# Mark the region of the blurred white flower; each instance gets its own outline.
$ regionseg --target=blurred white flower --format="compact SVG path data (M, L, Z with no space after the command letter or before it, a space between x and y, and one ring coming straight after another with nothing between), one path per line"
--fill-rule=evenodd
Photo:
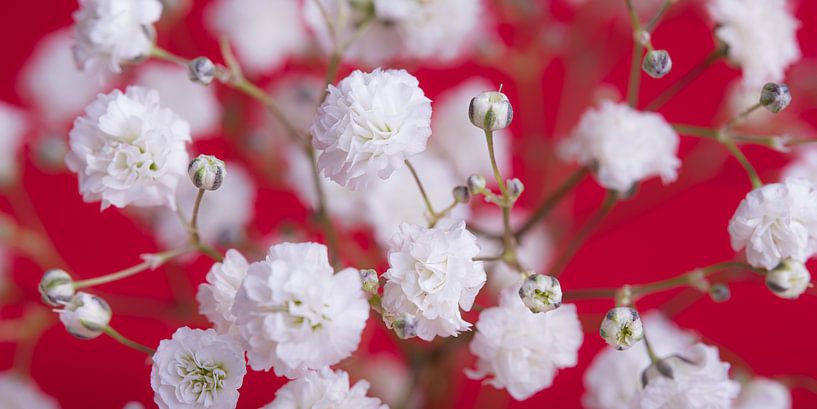
M811 285L811 275L804 263L799 261L785 260L773 270L768 272L765 279L766 286L776 295L782 298L789 299L796 299L806 291Z
M386 313L394 315L411 314L417 317L417 337L429 341L438 336L442 337L453 336L470 328L471 324L462 319L460 310L469 311L477 294L486 281L486 275L482 262L471 260L479 254L476 237L467 230L463 221L442 220L433 229L403 223L392 241L388 257L390 267L384 275L387 281L384 287L382 306Z
M19 109L0 101L0 185L9 183L17 177L18 173L18 165L19 151L23 143L23 137L28 128L27 120L24 114Z
M735 81L728 89L725 103L727 112L730 117L734 117L742 113L759 102L762 89L759 87L748 87L740 81ZM740 125L749 127L767 124L773 119L774 114L764 109L758 109L753 112L742 121Z
M737 400L733 406L734 409L792 409L792 404L791 393L787 387L781 383L769 379L761 378L755 378L743 386L740 394Z
M305 376L289 382L277 391L275 400L261 409L329 408L334 409L388 409L388 406L381 403L380 399L366 396L370 384L364 380L359 381L350 387L349 373L340 370L334 371L326 367L316 371L308 371Z
M371 385L370 391L372 395L381 398L385 404L397 407L401 404L405 396L406 392L411 386L411 374L407 366L402 359L397 356L386 353L379 353L379 354L367 356L367 364L363 366L362 371L363 377L369 380ZM421 391L414 390L411 399L416 399L421 397Z
M188 79L187 68L165 63L154 62L141 65L134 83L155 90L159 93L163 105L172 110L189 123L193 138L214 132L220 124L221 107L216 95L216 87L208 87L197 84Z
M355 71L335 86L329 85L329 95L319 109L311 128L313 136L313 145L319 152L318 165L325 175L336 182L353 190L363 189L376 179L388 179L394 171L404 166L404 161L425 150L427 141L431 133L431 102L424 94L416 78L404 70L383 70L377 69L370 73Z
M785 180L793 178L799 178L807 180L817 186L817 147L810 145L806 145L798 148L795 152L794 157L788 165L783 170L781 179Z
M200 330L183 327L176 330L171 339L161 341L153 357L153 365L151 371L151 386L155 394L153 399L160 409L196 409L200 408L223 409L235 409L246 370L246 365L243 351L231 337L219 334L214 330Z
M107 70L116 73L121 72L121 66L138 59L148 56L153 46L154 29L152 25L159 20L162 13L162 3L158 0L79 0L79 9L73 14L75 42L73 52L77 65L86 71L103 72Z
M207 10L206 21L208 28L217 36L226 35L234 46L237 56L246 70L254 74L259 74L271 71L281 66L289 56L303 51L308 45L306 31L301 19L299 2L290 0L218 0Z
M708 12L716 24L715 35L728 46L728 57L743 68L743 83L748 87L760 89L764 83L782 81L785 75L785 70L792 64L800 60L801 54L796 33L801 24L791 12L791 6L787 0L715 0L708 3Z
M774 269L782 261L789 258L803 262L817 251L817 190L808 180L792 178L780 183L767 184L748 193L741 202L731 220L728 229L733 250L739 251L745 248L747 260L752 266L769 270Z
M277 103L283 114L296 129L306 132L311 124L315 115L317 107L324 91L324 79L313 75L292 74L285 77L279 81L271 88L270 93ZM288 136L275 118L271 118L272 126L276 127L276 136ZM264 107L264 114L268 114L268 110ZM286 139L285 142L289 143L292 139Z
M76 119L69 135L71 150L66 157L67 167L78 174L80 192L86 202L101 200L102 210L111 205L122 207L129 205L142 206L166 206L175 210L176 189L182 177L186 177L188 161L186 143L190 141L189 125L172 111L161 106L157 92L131 86L123 93L117 89L108 94L101 94L86 108L85 115Z
M515 287L509 287L501 293L498 307L487 308L481 312L476 326L477 331L470 345L470 351L478 358L476 370L466 370L466 374L469 378L476 379L488 378L487 383L499 389L505 388L515 400L525 400L537 392L551 386L558 370L575 366L578 358L578 350L583 340L583 330L574 304L566 304L557 309L544 313L532 313L522 302Z
M214 263L206 277L207 282L200 285L196 298L199 304L199 312L206 317L214 326L217 331L222 334L239 335L239 329L234 325L235 317L231 310L238 290L247 272L248 263L241 253L231 248L226 252L223 262Z
M40 391L31 381L20 376L14 372L9 371L0 373L0 408L7 409L59 409L59 405L56 400Z
M248 354L250 366L256 370L274 369L276 375L292 378L302 376L310 369L317 369L334 364L347 357L357 349L368 315L369 305L361 287L359 271L347 268L335 274L329 264L326 246L314 243L284 243L270 247L266 260L250 264L247 274L236 296L232 311Z
M664 183L674 181L681 162L676 155L679 143L679 136L660 114L633 110L627 104L604 101L600 107L586 111L571 136L560 148L561 157L574 160L583 165L592 167L596 178L603 187L626 193L635 183L653 176L660 176Z
M123 409L145 409L144 404L143 406L140 402L132 401L127 403L123 406Z

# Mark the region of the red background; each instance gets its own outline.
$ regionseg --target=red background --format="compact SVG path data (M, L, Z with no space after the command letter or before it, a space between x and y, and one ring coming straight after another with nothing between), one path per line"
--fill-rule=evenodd
M725 227L730 217L750 186L742 169L717 144L684 137L682 147L683 164L678 182L665 187L655 180L645 183L635 198L620 205L575 257L563 276L563 288L605 287L658 280L733 257ZM550 17L537 16L521 26L516 15L497 16L501 38L514 47L522 47L530 41L530 26L573 24L587 33L588 43L536 51L543 68L528 78L531 85L513 80L505 71L474 60L448 68L411 68L432 100L440 92L459 83L463 77L478 74L500 83L518 108L514 124L514 173L525 181L527 188L522 205L530 207L570 171L544 151L553 139L565 135L592 98L593 89L602 81L625 93L631 49L628 21L620 15L577 15L562 4L540 2L552 12ZM776 298L757 282L732 285L732 300L721 305L704 298L677 315L677 324L697 331L709 341L723 347L726 360L748 362L757 374L770 377L795 374L817 377L815 316L817 299L807 295L794 302ZM100 213L98 203L82 203L73 175L47 173L24 159L23 184L34 203L34 208L59 252L76 275L84 277L100 275L137 263L139 254L158 250L148 230L123 212L113 209ZM153 407L145 356L104 337L85 342L71 338L59 324L46 331L33 351L32 376L45 392L57 398L64 408L117 408L134 399ZM0 69L0 100L25 107L17 91L17 73L41 37L71 23L74 0L29 0L8 2L0 18L0 37L3 41ZM440 407L456 407L579 408L583 371L604 344L592 327L586 335L577 367L561 371L553 386L525 402L511 402L505 393L466 379L459 370L452 371L451 401ZM661 82L643 78L642 106L714 49L711 28L700 8L682 0L653 36L655 45L671 51L675 70ZM660 111L671 121L710 126L724 121L721 106L726 84L740 73L720 62ZM817 55L817 3L803 0L796 11L803 24L798 36L806 61L799 64L800 82L791 82L795 103L790 109L809 124L817 120L815 89L808 87L809 65ZM306 223L307 212L292 194L257 177L260 186L255 227L262 233L272 232L284 222ZM600 203L603 192L591 179L583 182L574 197L549 218L556 243L564 242ZM200 24L204 2L199 0L183 24L193 35L182 37L183 27L160 33L160 41L179 54L218 56L216 44ZM111 324L145 345L156 345L184 323L129 315L125 300L110 299L116 314ZM159 271L102 287L103 293L153 298L166 305L171 298L171 287ZM3 318L19 317L26 302L37 302L36 284L42 272L35 264L19 256L14 262L13 277L23 290L13 302L1 309ZM267 373L250 373L241 392L239 408L255 408L270 401L282 381ZM745 150L765 181L774 181L789 157L752 146ZM362 350L394 350L393 344L372 317ZM198 149L230 158L238 156L237 150L220 140L198 145ZM182 271L194 283L202 282L210 263L200 259ZM817 408L817 397L800 389L793 390L795 408ZM579 303L580 313L600 314L612 305L610 300ZM646 298L639 305L642 310L662 304L676 294L670 292ZM12 366L13 344L0 344L0 369ZM466 352L453 358L458 367L473 365ZM585 74L587 66L600 67L600 78ZM288 68L321 71L321 66L308 65ZM578 57L601 55L601 62Z

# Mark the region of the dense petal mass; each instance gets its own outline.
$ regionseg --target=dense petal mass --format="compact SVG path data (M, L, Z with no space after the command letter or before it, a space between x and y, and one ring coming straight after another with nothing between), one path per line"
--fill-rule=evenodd
M234 326L235 318L231 310L238 290L247 272L248 264L242 254L231 248L226 252L223 262L215 263L211 268L206 277L207 282L199 286L197 297L200 313L207 317L209 321L213 323L218 333L238 335L238 328Z
M304 377L291 381L277 391L275 400L261 409L296 409L305 408L358 409L388 409L388 406L381 403L380 399L366 396L369 386L368 382L362 380L350 386L349 374L343 371L333 371L327 368L316 371L309 371Z

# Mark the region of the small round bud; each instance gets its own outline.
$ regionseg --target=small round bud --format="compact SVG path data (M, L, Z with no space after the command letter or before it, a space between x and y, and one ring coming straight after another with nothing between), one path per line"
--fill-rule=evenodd
M79 339L92 339L98 337L109 324L112 314L110 307L104 300L94 295L82 292L78 292L62 310L58 310L60 320L65 326L68 332Z
M191 161L188 168L188 174L193 184L199 189L216 190L222 185L223 180L226 175L226 167L223 161L211 155L200 155Z
M467 183L468 189L471 195L476 195L481 193L485 190L486 186L486 179L482 176L477 174L469 176Z
M709 289L709 293L710 297L714 302L719 303L725 302L729 300L731 296L730 290L728 286L721 283L712 285Z
M642 323L638 312L634 308L628 307L617 307L608 311L601 325L600 332L601 337L610 345L619 350L626 350L643 339L644 331Z
M508 192L511 198L511 199L515 200L521 195L524 190L524 184L518 178L514 178L506 181L507 185Z
M204 85L208 85L211 84L216 74L216 66L211 60L205 57L197 57L189 62L188 67L188 76L191 81Z
M774 270L767 272L765 283L768 288L779 297L789 299L796 299L810 287L810 274L804 263L791 260L787 260L782 263Z
M43 300L45 303L56 307L64 305L70 302L75 293L72 277L66 271L59 269L48 270L43 276L38 288Z
M376 271L372 269L365 269L359 271L361 279L362 284L362 288L364 292L370 295L377 295L379 288L379 279Z
M483 92L471 100L469 108L469 120L476 126L487 131L492 131L507 128L513 120L513 109L506 95L500 92Z
M455 202L463 204L468 203L470 199L470 195L469 188L465 186L456 186L452 191Z
M547 312L559 308L562 301L562 291L559 281L554 277L546 275L536 274L531 274L522 284L519 290L519 295L526 307L534 313Z
M399 339L409 339L417 336L417 332L418 320L414 315L406 313L395 316L387 313L388 314L384 314L384 321L387 327L394 330Z
M648 52L645 57L642 64L642 68L651 78L662 78L670 72L672 68L672 61L669 54L666 50L654 50Z
M764 85L761 93L760 102L761 105L771 112L777 113L788 107L792 99L789 88L786 84L778 83L768 83Z

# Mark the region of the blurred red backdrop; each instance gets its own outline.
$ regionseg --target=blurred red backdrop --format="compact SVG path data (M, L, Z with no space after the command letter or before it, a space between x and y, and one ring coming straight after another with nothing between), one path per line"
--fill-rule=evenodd
M577 254L563 276L563 288L603 287L657 280L733 257L726 230L729 217L750 187L742 169L717 144L684 137L679 182L665 187L655 180L645 183L633 199L621 204ZM527 82L519 83L502 70L475 60L440 69L410 66L431 98L470 75L480 75L501 84L518 109L514 124L514 173L525 181L527 188L522 206L531 207L569 173L569 168L553 159L551 142L567 133L590 100L600 82L625 92L632 44L628 23L622 16L578 14L559 2L542 0L539 5L550 12L538 22L529 18L525 24L549 24L563 28L563 38L570 38L572 30L587 30L586 42L566 43L556 37L553 50L538 50L538 66L521 67ZM777 299L758 282L732 285L732 300L718 305L704 297L675 316L678 325L698 331L707 341L721 346L725 360L747 362L757 374L770 377L795 374L817 377L816 297L805 296L795 302ZM82 203L73 174L44 172L25 158L22 178L40 220L73 273L83 277L105 274L137 263L139 254L158 250L149 231L122 212L112 208L100 213L98 203ZM59 324L46 331L33 351L32 375L41 388L69 409L119 408L133 399L153 408L148 366L143 354L127 349L106 337L84 342L70 337ZM46 34L71 24L71 12L77 7L74 0L31 0L8 2L0 18L3 57L0 66L0 100L24 107L17 85L18 72L39 40ZM604 344L592 327L587 331L577 367L561 371L552 387L523 402L512 402L505 393L464 378L460 370L452 371L451 401L442 407L581 408L582 373ZM648 102L714 49L711 27L699 5L682 0L656 31L652 39L673 54L674 70L665 80L643 80L641 99ZM660 110L669 121L708 125L723 121L722 104L726 85L740 73L720 62ZM259 187L255 226L265 234L286 222L307 223L308 213L290 191L267 184L256 174ZM197 1L182 24L166 33L160 30L160 42L180 54L218 56L217 44L202 26L202 10L209 1ZM557 244L598 207L604 191L588 178L549 220ZM143 343L154 346L184 323L126 314L120 309L111 322L122 332ZM168 304L173 292L160 270L101 287L101 293L151 298ZM42 273L34 262L18 256L13 264L13 278L22 291L13 303L2 308L2 318L19 316L26 302L38 301L36 285ZM804 25L798 33L805 60L796 67L806 84L817 53L817 1L801 1L797 13ZM239 408L256 408L270 401L283 380L271 374L252 372L244 379ZM774 181L789 157L752 146L745 151L766 181ZM792 83L795 104L789 109L810 125L817 122L817 89ZM501 38L513 47L531 42L528 26L518 24L520 16L497 16ZM396 351L390 337L371 319L360 351ZM233 159L238 153L221 138L198 144L194 149ZM203 259L184 267L183 273L194 283L202 282L210 263ZM793 391L795 408L817 408L817 397L797 388ZM613 304L611 300L578 303L581 314L601 314ZM670 292L645 298L639 305L642 311L662 304L678 293ZM0 343L0 368L11 368L14 346ZM474 365L465 348L454 358L458 368ZM602 78L585 77L582 63L603 69ZM323 67L308 65L285 68L320 72ZM582 58L591 50L605 59ZM115 312L126 300L111 300ZM361 358L353 358L343 367L354 367ZM10 204L3 198L2 208L10 211Z

